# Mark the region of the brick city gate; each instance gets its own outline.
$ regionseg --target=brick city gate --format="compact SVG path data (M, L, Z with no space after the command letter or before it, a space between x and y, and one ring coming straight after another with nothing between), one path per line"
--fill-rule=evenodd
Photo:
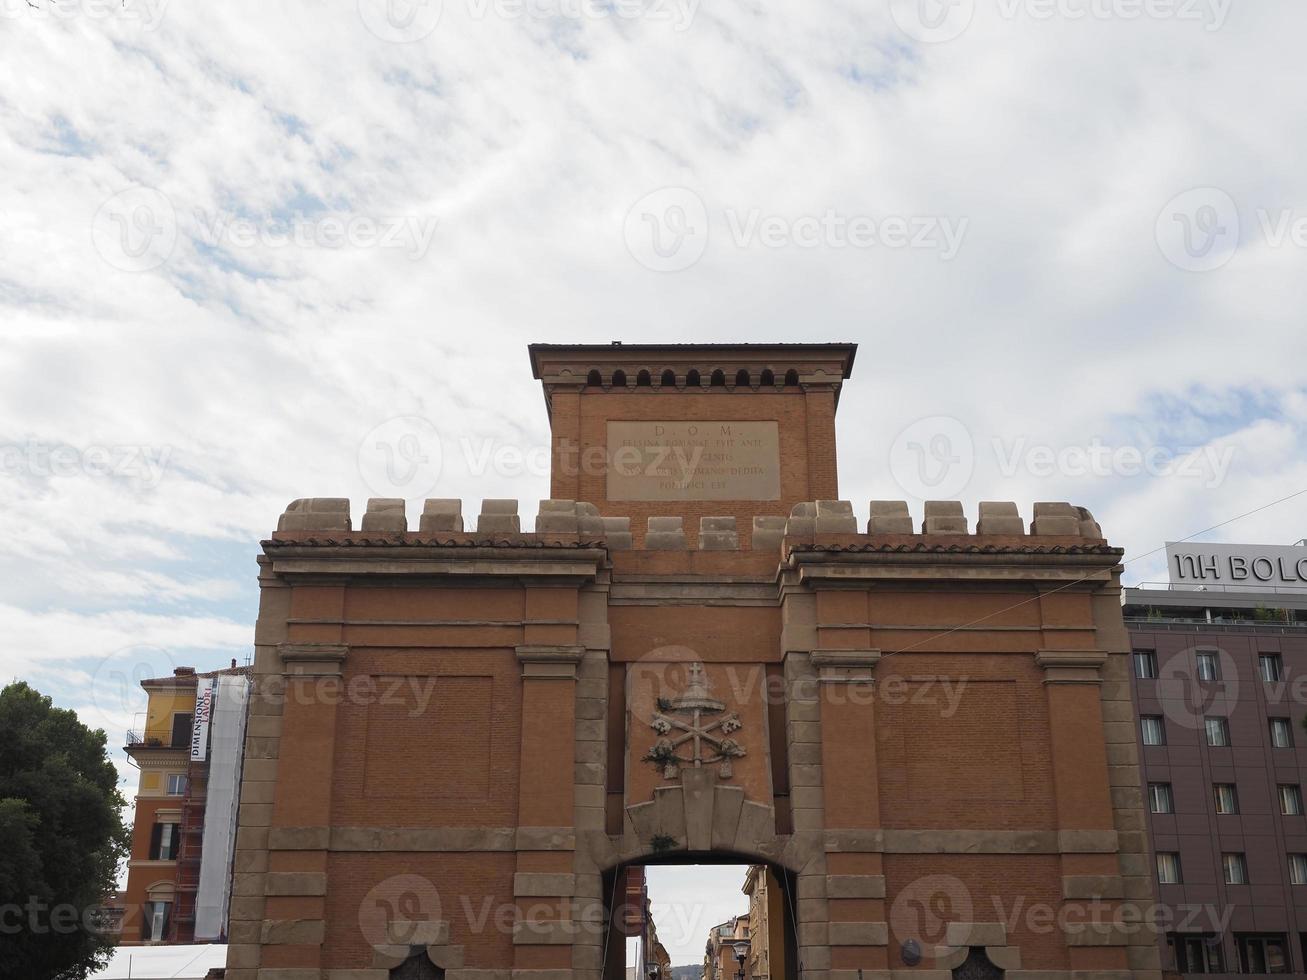
M914 520L903 502L873 502L865 524L837 494L834 415L855 351L850 345L532 347L532 365L545 390L553 439L552 493L525 534L515 501L485 500L472 530L457 500L427 500L414 530L399 500L371 500L356 531L346 499L304 499L290 505L260 558L261 599L231 916L228 980L377 980L406 974L464 980L599 980L605 959L605 875L629 863L730 854L780 867L794 880L798 972L804 980L938 979L996 969L1041 980L1159 978L1153 935L1121 928L1117 919L1150 899L1118 583L1120 557L1084 509L1037 503L1029 527L1012 504L982 504L974 530L959 502L933 502ZM1057 924L1003 913L1047 906ZM1079 905L1096 909L1102 923L1060 913Z

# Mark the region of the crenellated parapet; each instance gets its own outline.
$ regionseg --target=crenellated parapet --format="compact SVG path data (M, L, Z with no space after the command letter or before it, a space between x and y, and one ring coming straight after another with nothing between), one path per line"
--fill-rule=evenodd
M473 527L464 517L462 500L447 498L425 500L416 529L410 528L402 498L371 498L355 531L347 498L309 498L293 501L281 516L273 540L441 544L453 546L486 543L561 546L583 543L618 551L633 549L652 552L685 550L779 552L787 543L890 543L900 546L933 543L986 547L1049 547L1104 543L1101 528L1087 509L1062 502L1035 502L1028 522L1014 502L980 502L973 522L960 501L926 501L915 518L906 501L870 501L866 523L861 525L849 500L819 500L794 504L789 516L755 516L744 548L736 516L704 516L697 519L697 535L687 534L686 517L648 516L642 537L633 536L631 517L602 516L594 504L569 500L540 500L532 531L524 531L516 499L483 499Z

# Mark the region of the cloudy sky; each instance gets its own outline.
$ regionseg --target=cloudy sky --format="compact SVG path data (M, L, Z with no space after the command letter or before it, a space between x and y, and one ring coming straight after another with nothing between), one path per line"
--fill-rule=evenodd
M864 517L869 498L955 498L1071 501L1091 507L1113 541L1130 551L1129 582L1165 576L1154 549L1307 488L1307 175L1304 171L1307 9L1299 0L773 0L389 0L193 3L141 0L0 0L0 633L0 676L26 678L120 737L143 704L135 680L185 662L209 669L250 654L257 542L296 496L401 496L519 497L530 515L545 489L546 417L524 350L529 341L857 341L862 347L840 407L841 491ZM1207 539L1289 543L1307 536L1307 495L1212 531Z

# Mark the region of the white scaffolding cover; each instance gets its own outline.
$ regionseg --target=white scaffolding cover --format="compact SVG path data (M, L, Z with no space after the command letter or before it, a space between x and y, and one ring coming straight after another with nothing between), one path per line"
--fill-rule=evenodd
M197 940L215 940L224 933L228 914L235 828L238 806L249 681L244 675L222 675L218 679L212 715L208 782L199 883L196 901L195 936Z

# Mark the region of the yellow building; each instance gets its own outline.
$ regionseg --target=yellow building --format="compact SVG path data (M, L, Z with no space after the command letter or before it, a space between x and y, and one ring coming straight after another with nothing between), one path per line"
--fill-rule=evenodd
M222 752L212 734L213 712L221 695L229 702L227 728L244 732L246 669L232 664L232 668L200 674L192 667L178 667L171 676L141 681L148 698L143 728L129 732L125 750L139 771L127 886L123 896L122 944L196 941L196 913L206 826L219 825L218 837L225 837L224 824L234 824L235 805L225 792L214 815L206 820L211 767L218 761L233 788L238 786L240 739L231 747L232 737L222 738ZM216 941L225 938L225 918L220 911L210 919L222 918L224 924L216 930L210 927L200 941ZM214 881L227 878L219 860Z
M783 904L786 899L783 885L774 871L764 865L754 865L749 868L742 891L749 896L748 931L749 951L747 963L749 980L788 980L794 973L787 968L786 951L791 948L784 935L787 919Z

